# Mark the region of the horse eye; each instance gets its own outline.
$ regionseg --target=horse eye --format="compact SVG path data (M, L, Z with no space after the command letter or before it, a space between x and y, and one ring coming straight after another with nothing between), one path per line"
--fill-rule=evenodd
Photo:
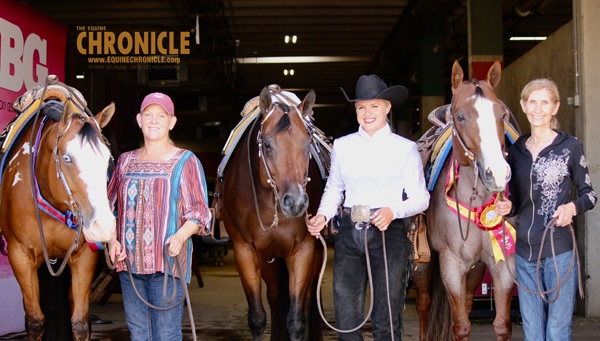
M460 122L464 121L465 119L464 115L460 113L459 112L456 116L457 120Z
M72 162L70 156L66 155L63 155L63 161L66 163L70 163Z
M272 148L269 142L265 141L264 144L264 148L267 150L271 150Z

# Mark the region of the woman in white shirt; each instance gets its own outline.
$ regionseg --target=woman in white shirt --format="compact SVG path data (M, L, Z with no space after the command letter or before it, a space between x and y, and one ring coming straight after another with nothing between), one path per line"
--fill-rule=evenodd
M392 107L397 108L406 101L408 94L406 88L400 85L389 87L376 75L362 75L356 84L356 98L352 100L342 91L347 100L355 103L358 122L360 126L357 132L335 140L332 153L330 174L317 215L311 219L307 228L312 235L318 236L326 224L335 214L345 193L344 208L339 231L335 238L334 277L334 302L337 328L344 330L353 329L364 320L364 306L367 283L367 266L364 247L365 232L361 229L367 227L368 247L373 278L374 307L371 320L375 340L391 340L391 333L382 236L385 230L385 237L391 305L395 340L401 339L402 325L402 313L408 275L410 244L404 219L423 211L428 207L429 194L426 189L421 160L415 143L391 132L387 117ZM352 206L366 206L370 211L370 221L362 224L351 220ZM352 333L339 333L339 340L363 340L362 329ZM408 196L407 200L403 201L403 191Z

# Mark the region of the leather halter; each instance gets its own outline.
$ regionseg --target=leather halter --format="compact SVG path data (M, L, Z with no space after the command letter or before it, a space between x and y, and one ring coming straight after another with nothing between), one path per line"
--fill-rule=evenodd
M57 168L57 178L60 178L67 193L69 198L69 205L72 211L77 228L74 243L67 252L58 271L54 272L50 262L46 245L40 213L40 207L36 203L35 208L38 225L45 262L49 271L52 276L56 277L60 275L64 269L71 254L79 248L81 231L82 226L81 221L81 214L79 210L79 205L73 197L70 189L61 170L58 155L58 139L66 133L70 127L72 121L71 117L67 126L63 132L57 132L56 143L53 152ZM53 85L59 85L65 88L78 103L84 103L70 87L58 81L58 78L54 75L49 75L46 80L32 127L35 127L41 111L41 106L45 96L48 86ZM34 152L30 150L31 182L32 195L34 202L38 203L37 186L37 181L35 178L35 165ZM97 129L101 132L99 125L95 120L89 109L83 104L84 112L88 119L94 122ZM35 134L31 133L30 148L33 148L33 141ZM88 121L82 115L76 114L72 114L79 117L83 121ZM108 142L103 138L104 143Z
M272 106L271 110L267 113L261 123L260 129L257 135L258 155L262 162L268 177L267 182L271 187L273 191L275 203L274 204L274 218L269 228L264 228L260 214L252 170L249 144L250 136L249 136L247 141L248 159L249 168L251 181L253 192L255 208L259 225L264 232L268 232L274 227L278 226L279 219L277 211L280 199L276 181L273 178L265 157L263 142L262 138L264 130L264 125L268 118L270 118L276 107L281 107L279 102L274 102ZM291 99L280 92L280 88L277 88L269 86L269 91L276 97L283 102L288 102L296 111L303 122L305 122L296 104ZM303 184L303 189L305 189L308 182L311 180L308 174L310 167L308 165ZM249 135L253 130L258 120L255 120L250 130ZM309 152L309 161L312 155ZM284 114L289 114L285 110Z
M471 196L469 200L469 213L472 209L472 204L477 195L477 184L479 176L478 171L478 167L476 155L470 150L468 148L456 128L453 111L454 107L454 95L448 108L449 116L449 124L452 125L453 135L456 137L464 151L464 155L470 160L473 165L475 178ZM467 219L466 235L463 231L460 214L457 214L459 229L462 241L466 241L468 239L470 224L470 219ZM454 192L454 197L456 204L456 209L459 213L458 189L458 185L456 177L456 172L454 172L454 181L455 185ZM478 84L475 80L474 84L476 88L480 86ZM455 167L452 163L449 167ZM458 160L456 160L457 164Z
M479 176L477 158L475 154L467 147L459 132L457 131L454 119L453 108L454 110L454 95L448 108L449 116L449 124L452 125L453 134L457 139L464 151L464 155L468 158L473 165L475 178L472 189L472 193L469 200L469 213L472 209L472 204L477 195L477 187ZM466 233L463 233L462 223L460 215L457 215L461 239L465 242L468 238L471 220L467 219ZM456 177L456 172L454 172L454 180L455 186L454 193L454 197L456 204L456 211L459 212L458 189L458 185ZM511 114L505 104L501 102L505 111L505 115ZM472 83L475 85L476 89L480 87L478 83L475 79ZM452 163L449 167L455 167Z

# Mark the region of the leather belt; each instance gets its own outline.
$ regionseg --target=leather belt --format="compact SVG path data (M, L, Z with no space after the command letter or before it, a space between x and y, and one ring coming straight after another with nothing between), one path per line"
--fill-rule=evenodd
M343 211L349 214L351 214L352 210L352 208L350 207L343 207ZM382 208L374 208L370 209L370 210L372 214L373 213Z

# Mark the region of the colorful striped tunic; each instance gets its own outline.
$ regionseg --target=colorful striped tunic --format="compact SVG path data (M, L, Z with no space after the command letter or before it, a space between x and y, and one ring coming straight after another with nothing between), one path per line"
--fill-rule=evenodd
M126 253L134 274L151 274L165 271L163 248L166 240L172 235L189 219L201 226L197 234L204 235L209 232L211 216L207 203L206 186L202 164L191 151L180 149L169 161L137 161L137 150L125 153L120 156L108 189L108 197L111 208L117 217L117 229L118 239ZM190 272L192 252L191 237L183 246L180 254L183 268L186 273L186 282L190 282ZM127 270L123 260L117 264L117 271ZM173 258L169 257L171 268L175 269ZM174 276L179 277L176 270Z

